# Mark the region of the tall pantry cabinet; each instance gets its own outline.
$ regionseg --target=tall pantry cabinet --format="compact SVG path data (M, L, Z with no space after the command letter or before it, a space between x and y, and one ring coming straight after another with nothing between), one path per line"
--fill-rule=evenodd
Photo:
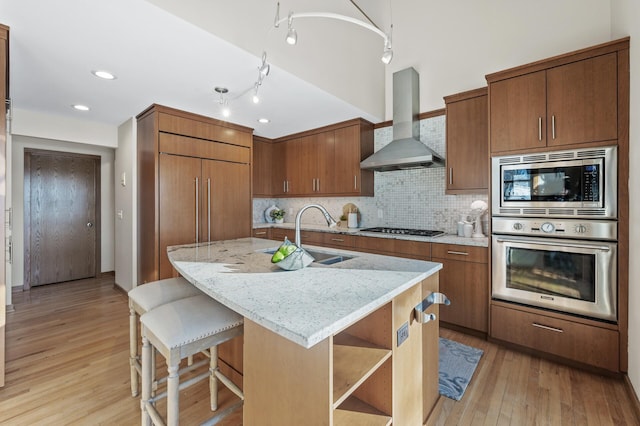
M166 255L167 246L192 243L248 237L252 232L251 169L252 129L158 105L153 105L137 116L138 184L138 234L139 284L177 276Z

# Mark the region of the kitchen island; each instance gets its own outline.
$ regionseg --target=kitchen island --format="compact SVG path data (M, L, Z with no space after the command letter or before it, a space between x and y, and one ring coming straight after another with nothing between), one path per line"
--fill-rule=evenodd
M168 253L171 263L186 279L213 298L244 316L243 385L245 396L244 425L353 424L378 424L417 425L427 421L438 399L438 320L420 324L413 311L428 295L438 290L438 273L442 264L429 262L309 246L304 247L320 252L332 252L347 260L329 265L317 263L298 271L284 271L270 263L271 255L267 251L278 246L277 242L252 238L170 247ZM433 303L425 312L437 314L438 306Z

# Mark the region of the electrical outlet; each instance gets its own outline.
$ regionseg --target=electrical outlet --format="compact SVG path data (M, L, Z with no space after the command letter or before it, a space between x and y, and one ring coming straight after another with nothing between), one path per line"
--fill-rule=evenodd
M397 347L399 347L404 341L408 339L409 335L409 326L408 322L405 322L397 331Z
M379 219L383 219L383 211L382 209L378 209L377 211L377 215Z

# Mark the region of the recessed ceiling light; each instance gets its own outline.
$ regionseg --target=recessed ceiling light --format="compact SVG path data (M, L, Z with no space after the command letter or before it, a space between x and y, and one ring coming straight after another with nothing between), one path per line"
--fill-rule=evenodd
M92 74L102 79L109 80L113 80L117 78L115 75L107 71L101 70L96 70L92 71Z
M260 118L259 120L258 118L258 122L265 124L270 122L270 120L266 118Z
M73 108L80 111L89 111L90 109L88 106L80 104L76 104L72 105Z

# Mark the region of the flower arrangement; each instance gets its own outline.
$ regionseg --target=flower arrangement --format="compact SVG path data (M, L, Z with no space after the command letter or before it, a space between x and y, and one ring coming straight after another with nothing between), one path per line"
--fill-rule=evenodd
M270 217L275 220L278 221L283 220L285 214L285 210L281 209L275 209L270 212Z

